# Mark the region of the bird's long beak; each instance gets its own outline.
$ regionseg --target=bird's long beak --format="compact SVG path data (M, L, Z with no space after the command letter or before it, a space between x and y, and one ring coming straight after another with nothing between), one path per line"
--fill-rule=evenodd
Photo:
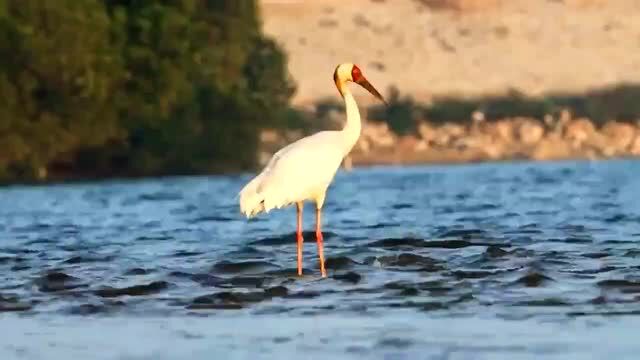
M388 104L381 94L377 91L373 85L363 76L361 76L356 82L355 80L356 83L364 88L377 98L382 101L385 105L389 105Z

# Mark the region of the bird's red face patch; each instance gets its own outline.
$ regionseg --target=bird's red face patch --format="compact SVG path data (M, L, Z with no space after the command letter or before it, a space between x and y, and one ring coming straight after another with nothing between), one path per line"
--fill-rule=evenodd
M351 73L352 79L353 81L357 83L360 81L364 78L360 69L355 65L353 65Z

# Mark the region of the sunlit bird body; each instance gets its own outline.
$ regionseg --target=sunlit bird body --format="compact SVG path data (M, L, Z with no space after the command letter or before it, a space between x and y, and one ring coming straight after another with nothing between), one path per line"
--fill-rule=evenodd
M351 81L363 87L384 102L382 96L368 81L357 66L349 63L344 63L337 66L334 73L334 81L338 90L345 102L347 120L342 130L336 131L322 131L294 142L275 153L263 170L239 192L240 210L245 216L249 217L278 208L295 204L297 209L297 273L302 276L302 213L304 201L313 201L316 205L316 236L321 274L326 277L323 249L322 221L321 216L327 190L344 158L351 150L359 138L361 130L361 119L357 104L347 85Z

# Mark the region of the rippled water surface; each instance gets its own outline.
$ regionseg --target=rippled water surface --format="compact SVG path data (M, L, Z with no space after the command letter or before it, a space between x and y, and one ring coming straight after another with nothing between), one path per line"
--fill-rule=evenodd
M240 216L235 195L250 176L177 178L29 187L16 186L0 189L0 354L1 359L214 359L226 353L230 359L294 358L371 359L531 359L635 358L640 351L637 335L640 322L640 163L632 161L493 164L442 167L372 168L339 173L329 192L324 212L325 248L329 278L319 277L314 233L305 233L305 276L296 277L295 208L287 208L248 221ZM313 206L305 207L305 229L314 229Z

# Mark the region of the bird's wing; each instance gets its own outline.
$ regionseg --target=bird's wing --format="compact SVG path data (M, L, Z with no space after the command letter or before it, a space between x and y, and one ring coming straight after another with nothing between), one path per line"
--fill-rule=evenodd
M333 131L324 131L301 139L287 146L275 153L261 173L248 184L241 192L241 199L245 193L247 198L261 199L263 210L285 206L299 200L311 191L318 190L329 184L341 162L342 156L339 139Z
M303 180L307 183L312 183L311 177L323 174L334 176L330 173L334 163L339 166L342 159L341 149L338 143L339 139L333 131L323 131L297 141L284 148L276 153L273 158L265 168L265 177L281 183L286 183ZM268 185L269 182L263 182L263 187Z

